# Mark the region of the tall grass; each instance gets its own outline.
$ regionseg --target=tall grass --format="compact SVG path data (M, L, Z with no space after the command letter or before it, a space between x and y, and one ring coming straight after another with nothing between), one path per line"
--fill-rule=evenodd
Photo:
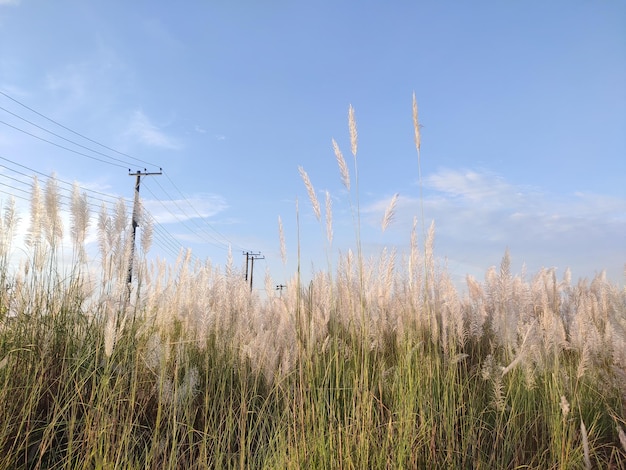
M499 269L488 269L483 281L467 277L467 294L458 293L445 269L438 265L433 252L434 224L428 230L421 216L423 247L418 245L418 219L414 224L406 257L386 248L375 258L365 257L360 247L356 120L350 107L349 125L354 177L335 140L333 145L342 181L350 193L357 248L339 256L336 267L316 273L305 288L298 269L280 298L272 295L263 300L251 292L231 257L225 267L192 261L190 252L182 252L174 266L145 258L151 240L147 229L135 270L139 278L127 303L128 216L122 203L113 208L103 207L98 217L101 274L93 279L86 266L85 237L89 219L85 197L76 190L70 206L74 265L66 271L58 266L58 250L63 231L58 214L61 208L53 180L43 191L34 180L27 256L17 270L10 262L17 213L11 201L3 207L0 259L0 469L61 468L194 468L626 468L626 288L608 282L602 274L573 284L569 273L557 280L554 269L545 269L531 276L511 274L509 255L505 252ZM332 250L332 218L328 201L324 223L313 184L303 168L301 174L328 247ZM395 197L382 220L385 229L393 219ZM281 254L287 255L279 219Z

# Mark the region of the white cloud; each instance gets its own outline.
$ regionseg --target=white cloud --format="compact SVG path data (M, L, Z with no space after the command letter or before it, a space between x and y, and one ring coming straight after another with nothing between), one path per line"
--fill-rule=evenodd
M19 5L21 1L22 0L0 0L0 5Z
M622 279L623 267L626 260L626 243L623 238L626 231L626 199L597 194L583 193L560 195L510 183L500 176L480 171L445 169L426 177L423 202L425 221L427 225L435 219L437 254L448 258L453 266L474 267L473 275L479 275L499 260L507 247L518 264L526 263L531 271L546 267L557 267L561 271L570 266L574 275L588 277L605 267L614 280ZM402 243L407 239L414 215L421 219L421 204L419 198L403 196L398 200L396 221L390 229L402 236ZM387 197L364 210L373 214L371 221L377 225L388 202Z
M185 200L177 200L161 201L146 199L142 201L143 205L155 219L158 223L165 224L183 222L194 219L205 218L212 217L226 209L228 206L223 198L219 195L207 194L199 194Z
M136 110L132 114L128 128L127 135L135 137L140 142L149 146L173 150L180 149L181 145L173 137L169 136L152 123L148 117L140 110Z

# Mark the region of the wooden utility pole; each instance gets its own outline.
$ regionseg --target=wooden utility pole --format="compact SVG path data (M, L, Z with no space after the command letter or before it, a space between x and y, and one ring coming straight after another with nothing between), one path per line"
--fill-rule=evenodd
M278 285L276 285L276 291L277 289L279 291L279 295L282 299L282 290L288 286L281 284Z
M128 269L127 281L128 293L128 297L130 300L132 277L132 272L134 260L136 230L139 224L138 220L139 206L139 195L141 176L162 175L162 171L161 167L159 172L147 172L146 168L144 171L138 170L133 174L129 168L129 176L136 176L134 199L132 218L132 230Z
M246 263L245 280L248 281L248 273L249 275L250 285L250 289L252 292L253 284L253 279L254 259L265 259L264 256L261 256L261 253L255 253L246 251L242 253L246 256ZM250 269L247 268L250 264Z

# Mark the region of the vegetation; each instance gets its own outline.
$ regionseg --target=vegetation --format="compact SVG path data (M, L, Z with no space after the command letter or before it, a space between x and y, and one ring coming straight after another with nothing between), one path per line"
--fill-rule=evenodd
M342 179L352 200L357 249L341 256L336 267L318 273L303 287L299 269L280 298L273 295L273 281L267 278L267 299L252 294L232 260L223 268L191 261L190 253L182 253L175 267L139 257L134 266L136 283L129 295L127 284L129 241L124 203L110 211L104 206L98 218L101 273L96 277L89 271L84 246L90 218L86 197L76 188L70 205L74 263L68 273L58 261L62 229L59 198L53 178L42 192L35 179L25 261L15 270L11 263L15 209L11 202L3 207L0 253L0 469L227 468L485 468L626 468L626 288L609 283L602 275L573 284L568 273L560 281L549 268L529 277L511 274L508 252L504 256L499 270L489 269L483 282L467 277L467 294L460 295L433 255L434 227L415 220L409 251L401 260L394 250L383 250L376 259L366 259L360 250L356 127L352 107L349 116L354 179L337 144L333 143ZM319 222L322 211L307 173L300 171ZM327 199L325 224L328 250L332 248L332 217ZM393 218L395 197L383 219L383 230ZM143 231L142 254L150 247L150 227ZM414 101L415 142L419 153L419 125ZM417 243L420 224L424 237L423 250ZM285 251L280 220L281 253Z

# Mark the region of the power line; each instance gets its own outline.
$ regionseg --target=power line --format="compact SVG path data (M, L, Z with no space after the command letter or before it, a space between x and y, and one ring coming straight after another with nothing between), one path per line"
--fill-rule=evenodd
M78 151L42 137L12 124L0 120L0 123L39 140L87 158L114 166L125 168L129 166L128 162L111 156L58 134L20 115L0 106L1 110L41 130L80 148L108 159L106 160ZM179 210L201 231L210 239L216 242L211 244L226 250L231 246L239 246L233 243L210 224L206 220L184 195L170 177L166 175L167 179L182 197L183 201L188 205L210 230L216 234L219 238L209 233L198 222L196 218L192 217L178 204L177 200L170 196L157 180L157 185ZM151 166L157 165L134 157L126 153L116 150L71 129L14 98L5 92L0 90L0 94L18 105L75 135L117 154ZM155 198L165 209L169 213L189 229L188 225L183 222L175 213L150 191ZM46 177L47 175L4 158L0 157L4 160ZM97 198L93 198L106 203L110 202ZM126 164L124 166L107 160ZM105 197L113 197L102 193L100 194ZM192 229L192 233L199 234ZM86 190L95 193L98 191Z
M112 195L95 190L83 187L79 185L78 187L83 191L112 199L114 201L107 201L97 197L91 196L93 199L107 203L114 203L118 201L121 196ZM26 166L4 157L0 156L0 160L2 160L24 169L48 179L52 178L52 176ZM1 167L13 172L19 174L28 178L32 178L33 174L28 174L14 169L0 163L0 167ZM54 177L57 182L73 187L74 184ZM130 202L125 198L121 197L128 203Z
M144 210L144 215L152 220L154 232L155 245L160 237L163 241L160 248L166 248L169 253L176 257L180 249L184 247L167 229L160 224L148 210ZM89 194L88 204L94 214L98 214L102 209L101 205L94 204L92 201L98 201L105 204L110 207L118 203L121 198L129 211L130 209L130 200L120 196L105 193L77 185L80 190ZM14 161L10 159L0 156L0 160L4 161L28 171L41 176L46 179L52 179L53 177L35 169ZM0 177L5 177L13 180L28 186L27 190L10 186L15 190L20 191L28 195L32 195L32 182L28 182L19 180L0 173ZM17 170L6 165L0 164L0 167L4 168L13 173L32 179L33 175ZM69 191L75 187L73 183L54 177L55 181L61 184L67 185L70 189L63 189L63 191ZM9 192L3 191L4 193L29 202L29 199ZM71 197L61 193L61 197L67 198ZM152 192L147 188L150 193Z
M175 237L156 220L153 215L146 210L144 210L145 217L150 219L153 224L154 244L175 257L184 246L177 241ZM80 190L86 193L93 193L88 195L88 205L94 215L98 214L102 209L101 205L95 204L92 201L98 201L105 204L110 207L114 207L120 200L124 201L127 211L130 211L132 207L129 200L120 196L113 195L90 189L77 185ZM74 184L48 175L44 173L1 156L0 159L41 176L47 180L54 178L59 184L68 186L65 188L61 186L59 196L64 199L71 199L71 194L67 194L73 190ZM8 184L0 183L1 186L32 196L32 181L24 181L6 174L0 173L0 177L9 179L27 187L27 189L21 188ZM6 165L0 164L0 167L4 168L13 173L32 179L33 175L17 170ZM30 201L30 197L21 196L12 192L0 190L3 193L28 202ZM94 196L93 194L99 195L103 197Z
M175 213L170 209L167 206L164 201L158 198L150 188L146 184L146 189L164 209L171 215L176 219L176 221L192 233L202 239L207 243L213 246L218 248L227 250L228 246L223 244L216 240L212 237L217 243L211 242L207 240L200 234L191 227ZM181 210L185 216L190 217L185 213Z
M71 193L75 183L71 183L32 168L0 155L0 159L9 165L0 164L0 167L30 180L26 181L0 173L0 177L4 177L12 180L21 185L27 186L27 190L6 184L4 186L27 195L32 195L32 177L37 174L47 180L53 179L61 185L66 185L67 189L61 186L59 196L64 199L71 200ZM186 248L160 223L156 219L147 209L143 209L145 216L150 219L153 224L153 243L158 246L165 252L174 257L178 256L180 250ZM114 208L121 198L129 212L132 207L129 199L116 195L109 194L77 185L78 189L89 195L88 204L93 214L98 214L102 209L101 205L96 204L92 201L97 201ZM164 209L189 230L197 235L206 242L206 238L190 227L158 197L146 185L146 189ZM207 237L215 241L210 244L221 249L228 249L228 247L207 232ZM28 202L30 199L7 191L1 191L6 194ZM188 218L189 216L180 206L179 208ZM25 171L20 171L12 166L17 167ZM192 207L191 203L186 199L187 203ZM163 192L167 193L162 187Z
M78 151L64 146L36 135L23 129L19 128L8 123L0 120L0 124L3 124L16 130L35 138L60 148L99 162L127 169L129 165L123 165L110 162L87 154Z
M187 219L189 221L195 225L205 236L214 241L215 242L207 242L216 247L227 250L233 245L227 238L220 234L226 243L219 240L213 235L209 233L202 227L198 224L195 218L190 216L166 190L157 182L157 184L169 199L181 212ZM147 187L147 191L155 197L155 200L161 204L175 219L191 232L200 237L206 240L201 234L191 227L175 213L165 205L165 203L161 200ZM193 207L190 201L186 199L185 200L190 207ZM195 211L199 218L204 218L200 215Z
M115 153L149 166L159 167L159 165L139 159L128 154L114 149L88 137L50 118L30 107L22 103L1 90L0 89L0 94L28 110L62 128L86 140Z
M128 162L111 156L62 136L26 118L1 106L0 109L17 118L39 129L78 147L116 162L125 163L124 166L89 155L44 138L33 133L1 120L0 123L39 140L90 159L126 169L129 165ZM0 94L27 110L65 130L105 149L135 161L151 166L157 166L156 164L143 160L105 145L74 130L45 115L14 98L5 92L0 90ZM189 216L185 210L164 189L157 181L157 183L161 189L180 211L211 239L218 245L210 244L224 249L234 245L230 240L218 231L206 221L170 178L166 175L171 184L180 193L184 200L213 232L227 242L225 243L207 232L198 224L195 218ZM169 213L189 229L187 225L151 191L150 192L165 209ZM5 158L0 157L8 162L48 178L48 175ZM112 202L90 196L94 199L108 204ZM116 197L103 193L98 193L107 198L114 198ZM80 188L86 191L98 194L97 191ZM5 166L3 166L11 171L16 171ZM154 218L155 226L159 225ZM170 234L171 240L176 239ZM164 233L169 233L163 228ZM191 229L193 233L199 234Z
M246 249L232 242L225 236L216 229L210 224L208 222L205 217L201 215L195 207L182 192L166 172L165 175L167 179L181 196L186 203L190 206L198 217L200 219L204 222L205 225L227 242L228 246L233 246L242 250ZM168 197L173 200L173 198L166 193ZM158 182L156 183L163 189ZM195 224L198 225L193 218Z
M125 163L125 166L133 166L126 161L110 156L104 153L78 143L72 140L62 136L41 126L14 113L0 106L0 110L4 110L4 111L33 126L50 134L63 140L86 150L102 156L121 163ZM7 126L9 124L3 123Z
M1 189L0 188L0 193L2 193L21 200L28 202L29 200L28 198L17 195L6 191L4 191ZM16 188L15 188L13 189L17 189L19 191L24 191Z
M30 194L30 192L20 188L17 188L13 186L7 184L1 183L2 186L5 187L28 194ZM14 194L3 191L6 194L13 196ZM16 195L14 195L17 197L20 197ZM21 199L24 199L22 196ZM29 200L27 199L26 199L27 201Z

